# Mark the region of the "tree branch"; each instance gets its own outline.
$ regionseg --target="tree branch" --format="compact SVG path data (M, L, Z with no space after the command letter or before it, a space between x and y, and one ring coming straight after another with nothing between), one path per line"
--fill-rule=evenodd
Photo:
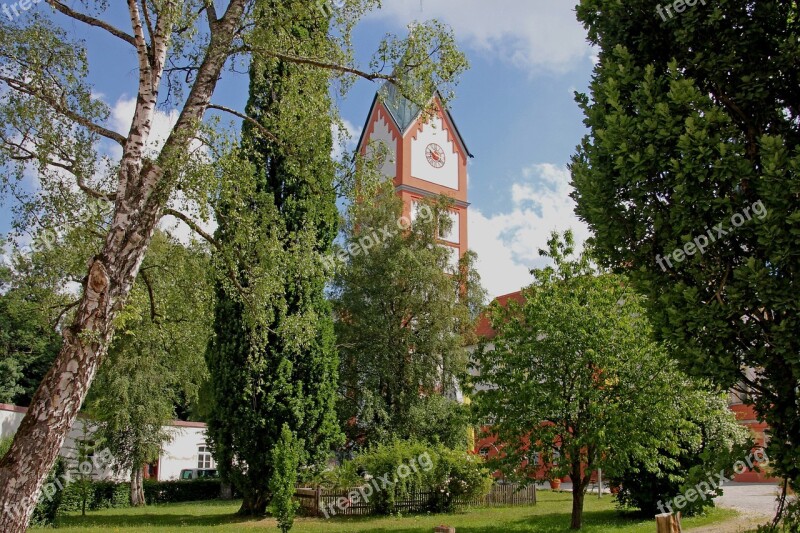
M193 220L182 212L169 208L164 208L164 215L170 215L178 219L186 224L191 229L205 240L217 248L220 248L220 243L212 236L206 232Z
M353 74L369 81L383 80L395 83L399 82L397 76L390 74L383 74L379 72L368 72L355 68L306 57L249 47L241 47L236 52L262 53L269 56L289 62L298 64L302 64L343 73Z
M226 112L244 120L258 128L261 133L274 142L278 144L282 144L280 140L264 126L255 119L228 107L214 104L209 104L207 109L215 109L221 111Z
M217 13L214 4L213 0L207 0L205 7L207 15L209 26L212 26L218 19Z
M142 0L142 12L145 22L151 41L151 43L155 43L155 31L152 25L147 6L146 0Z
M91 187L86 184L84 178L77 174L74 174L76 178L76 182L79 188L84 192L91 197L98 199L110 201L113 201L117 198L115 193L104 193L97 190Z
M124 147L126 142L126 138L120 134L92 122L88 119L70 110L53 96L42 93L29 84L9 77L0 75L0 81L5 82L8 87L12 89L29 95L40 100L49 105L52 109L77 123L95 133L102 136L115 141Z
M132 36L124 32L102 20L77 12L59 1L53 0L46 0L49 5L58 11L67 16L91 26L100 28L105 30L112 35L136 47L136 42Z
M146 42L137 0L127 0L129 16L134 32L134 41L137 51L140 69L140 89L146 80L152 92L154 89L152 81L151 60L151 52ZM153 46L155 46L155 42L152 42Z
M157 312L155 304L154 293L152 285L145 271L140 271L140 275L145 283L148 292L150 305L150 313L152 322L158 324L159 322L157 319L161 316Z
M80 304L81 300L79 299L69 304L60 311L53 324L52 327L55 330L58 326L61 320L68 311L73 308Z

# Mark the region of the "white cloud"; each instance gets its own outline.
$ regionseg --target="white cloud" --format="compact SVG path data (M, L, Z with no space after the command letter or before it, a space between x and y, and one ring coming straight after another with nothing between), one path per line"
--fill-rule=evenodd
M333 145L332 156L334 160L339 160L342 156L355 149L356 143L361 134L362 128L356 126L351 122L343 118L341 125L335 122L332 123L331 128L333 136Z
M459 40L474 50L495 56L532 72L565 72L592 56L592 50L586 40L585 30L577 20L574 10L575 3L563 0L503 0L497 3L484 0L390 0L370 16L393 19L400 26L405 26L415 20L438 19L452 26Z
M174 109L166 113L156 109L150 134L147 144L147 150L153 154L162 147L166 141L179 116L178 110ZM122 97L111 107L110 124L111 129L116 131L127 137L135 111L136 102L136 98L130 98ZM117 150L113 155L121 157L121 149L116 145Z
M156 110L147 144L147 150L154 154L162 148L179 117L179 111L174 109L167 112ZM135 110L136 99L122 97L111 107L110 127L126 136L130 128ZM170 199L169 206L191 217L206 233L213 234L217 226L216 222L213 217L209 220L201 220L194 215L200 212L195 202L187 200L180 191L175 191ZM202 239L185 224L170 215L165 215L158 225L161 229L169 233L181 243L187 244L193 240ZM189 148L195 151L199 149L199 157L208 157L207 151L197 140L193 140ZM114 146L114 155L118 160L121 156L121 148Z
M577 245L581 245L589 235L588 227L574 215L574 201L568 196L572 190L568 169L548 163L533 165L522 170L522 180L513 184L509 193L512 204L510 211L487 215L476 209L470 210L469 219L470 248L478 254L477 267L484 286L492 297L517 291L533 281L528 269L544 265L546 261L539 258L538 250L545 247L552 230L562 232L567 229L573 229Z

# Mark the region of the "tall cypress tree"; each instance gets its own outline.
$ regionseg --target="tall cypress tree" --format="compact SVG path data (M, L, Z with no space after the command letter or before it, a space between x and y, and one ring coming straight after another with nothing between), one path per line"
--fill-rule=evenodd
M282 429L287 426L301 443L299 465L309 467L320 464L340 438L335 409L338 364L331 311L324 294L326 278L318 257L329 250L337 232L338 216L334 186L330 103L327 72L313 67L264 59L253 61L250 68L250 95L246 113L259 124L244 123L242 147L251 162L234 189L222 191L217 238L224 248L222 262L236 266L218 286L214 338L207 353L214 403L208 431L222 472L245 496L241 513L262 514L271 500L270 482L276 474L272 450L282 442ZM313 6L287 0L270 0L258 4L265 27L262 38L277 40L266 44L296 56L319 57L328 43L329 17Z

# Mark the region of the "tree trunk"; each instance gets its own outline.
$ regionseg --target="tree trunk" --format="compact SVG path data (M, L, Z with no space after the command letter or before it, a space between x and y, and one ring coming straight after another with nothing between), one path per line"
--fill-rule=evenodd
M265 516L268 503L268 497L263 493L259 491L245 496L241 507L237 514L248 516Z
M233 500L233 491L231 483L223 481L221 484L220 499L225 500Z
M141 467L139 468L134 468L131 473L130 496L130 502L132 507L141 507L146 505L143 487L143 472Z
M53 364L35 393L8 452L0 461L0 533L24 533L44 482L75 419L113 336L115 318L125 303L174 183L164 179L164 162L186 154L191 139L209 104L245 9L246 0L231 0L224 15L212 21L210 41L180 115L156 160L146 159L144 151L150 133L158 99L158 91L169 44L169 30L148 49L142 37L135 41L139 63L139 91L131 127L125 142L119 168L113 220L101 253L90 260L81 300L77 307L72 325L63 331L64 342ZM140 17L136 2L128 2L131 18L141 35Z
M668 513L656 515L657 533L682 533L681 520L681 513L679 512L675 515Z
M580 487L580 483L578 483L573 485L573 501L570 528L578 530L582 528L582 517L585 493Z
M585 495L586 484L582 475L580 461L573 462L570 476L573 482L572 501L572 511L570 529L580 530L582 526L582 518Z

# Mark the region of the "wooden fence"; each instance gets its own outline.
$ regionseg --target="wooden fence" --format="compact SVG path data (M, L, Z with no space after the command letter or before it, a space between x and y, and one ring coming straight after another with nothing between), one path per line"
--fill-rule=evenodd
M295 496L307 516L325 516L338 515L350 516L369 515L374 512L372 504L368 501L358 501L352 504L349 497L352 492L357 492L357 489L345 490L332 490L308 488L297 488ZM519 484L494 484L487 495L479 498L469 499L456 499L455 507L473 506L478 507L535 505L537 501L536 486L532 485L520 488ZM404 499L395 502L395 508L399 511L405 513L422 512L426 511L429 503L434 496L432 492L416 492ZM345 502L344 506L339 504Z

